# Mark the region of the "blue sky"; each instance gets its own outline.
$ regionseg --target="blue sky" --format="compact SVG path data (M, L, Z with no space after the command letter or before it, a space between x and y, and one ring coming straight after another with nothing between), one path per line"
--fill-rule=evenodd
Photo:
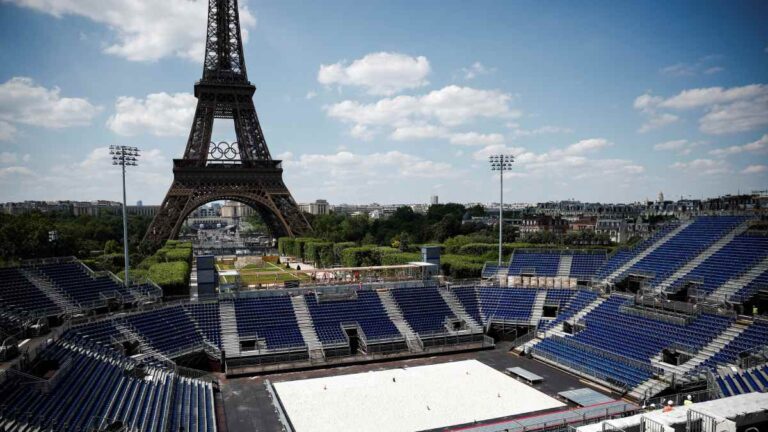
M443 201L489 202L497 199L497 180L487 167L487 154L510 153L519 158L507 179L506 202L534 202L574 198L584 201L630 202L655 197L660 190L668 197L703 197L768 188L768 2L548 2L374 1L310 2L241 0L241 16L247 37L245 54L249 77L258 89L254 99L272 155L284 160L286 182L300 203L324 197L333 203L423 203L434 193ZM207 2L200 0L0 0L0 202L33 199L119 199L118 171L110 166L106 147L116 143L144 148L142 166L130 173L128 200L159 204L171 181L171 159L183 153L195 103L191 87L200 76ZM232 141L235 135L230 124L218 121L213 139Z

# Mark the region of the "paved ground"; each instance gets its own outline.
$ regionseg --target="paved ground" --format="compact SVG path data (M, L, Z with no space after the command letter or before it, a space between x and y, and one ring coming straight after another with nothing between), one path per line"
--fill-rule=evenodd
M585 387L591 387L613 397L619 397L606 389L592 385L570 374L540 362L522 357L508 351L509 347L508 343L500 343L496 349L476 352L462 353L378 363L293 372L244 378L221 379L221 387L227 424L230 432L267 432L280 431L281 427L274 407L264 384L265 379L276 382L386 369L396 368L406 365L411 366L432 364L471 359L476 359L498 370L503 370L509 367L520 366L544 378L544 383L535 386L538 390L553 396L562 391Z

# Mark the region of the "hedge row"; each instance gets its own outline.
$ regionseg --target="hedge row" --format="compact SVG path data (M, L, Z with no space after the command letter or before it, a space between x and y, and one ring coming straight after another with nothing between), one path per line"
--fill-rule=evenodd
M314 262L317 267L328 267L334 264L336 260L334 253L333 242L327 242L317 241L315 242L309 242L305 244L304 251L304 255L303 259L306 261Z
M138 264L137 269L132 269L131 279L135 281L140 282L148 278L168 292L183 292L188 288L193 252L191 242L184 242L176 240L168 240L164 246Z
M483 257L475 257L460 255L447 254L440 257L440 266L443 274L457 279L474 278L479 278L481 275L484 262Z

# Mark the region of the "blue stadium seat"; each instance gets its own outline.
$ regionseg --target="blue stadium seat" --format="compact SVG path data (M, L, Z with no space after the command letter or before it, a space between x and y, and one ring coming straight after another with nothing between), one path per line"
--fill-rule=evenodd
M437 287L420 287L418 288L399 288L390 290L393 296L408 323L414 331L423 336L447 332L446 324L446 320L451 319L457 319L438 291Z
M358 324L368 342L373 342L380 340L402 339L401 334L389 318L376 292L369 290L358 290L355 299L319 301L316 295L312 294L305 295L306 302L311 315L317 334L323 344L337 343L346 343L347 339L342 329L342 323L353 324Z
M268 349L300 348L306 346L298 326L290 297L286 295L269 297L237 298L234 301L238 332L241 338L263 338Z

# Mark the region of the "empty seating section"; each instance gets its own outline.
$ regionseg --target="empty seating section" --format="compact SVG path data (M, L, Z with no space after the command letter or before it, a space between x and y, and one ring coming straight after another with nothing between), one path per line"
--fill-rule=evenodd
M743 217L729 216L714 217L704 216L698 218L666 242L654 250L632 266L624 273L635 272L647 274L651 276L648 282L651 286L655 286L670 276L678 269L697 256L745 220Z
M4 407L0 415L0 429L8 432L41 429L53 431L81 431L119 421L132 430L155 432L170 430L167 413L179 413L171 419L188 427L184 431L215 432L215 414L210 383L179 377L169 370L153 367L146 367L140 372L136 372L136 363L95 346L85 346L77 347L66 342L59 342L45 350L42 357L59 366L60 376L49 392L43 392L38 386L22 384L23 378L14 376L0 385L0 406ZM194 386L203 399L202 403L184 405L184 399L175 396L176 382L183 382L185 386ZM178 410L176 404L183 406L183 411Z
M721 285L730 279L736 278L768 255L768 236L742 234L735 237L722 248L700 264L677 282L673 287L678 287L687 281L697 281L701 283L697 290L701 293L711 293Z
M557 316L553 319L546 323L541 327L545 330L555 327L560 323L569 319L597 298L597 293L589 290L570 290L548 289L545 305L559 305Z
M637 386L652 377L651 373L647 370L594 353L580 350L555 338L546 338L535 346L535 353L541 352L546 357L552 358L561 365L603 380L629 389Z
M721 349L713 356L706 360L701 366L715 367L719 364L731 364L736 363L740 353L768 345L768 321L762 320L757 320Z
M574 335L559 338L549 338L536 345L536 349L575 369L587 370L599 377L608 377L617 382L634 387L651 377L651 371L638 365L646 364L650 366L650 359L659 354L664 348L677 343L699 350L725 330L731 324L731 319L716 315L702 314L685 325L681 325L639 316L627 314L620 311L620 306L633 300L620 296L612 296L584 317L586 327ZM571 340L577 343L567 343Z
M509 275L518 276L533 271L536 276L557 276L560 259L560 252L554 252L518 251L514 251L509 267Z
M347 339L342 328L342 323L349 324L357 323L360 327L368 342L402 337L398 330L389 318L376 292L368 290L359 290L355 299L331 300L318 302L317 296L311 293L304 296L317 333L322 343L346 343Z
M768 363L763 365L745 370L741 372L732 372L727 374L717 375L716 381L722 395L727 397L752 392L763 392L768 391Z
M468 286L470 287L456 287L452 289L454 293L467 313L478 323L482 325L486 322L482 317L480 310L480 307L478 299L477 289L474 287Z
M487 287L478 287L478 291L480 303L480 307L487 322L498 321L526 324L530 321L534 301L535 301L537 290L529 288L509 288Z
M213 395L211 386L203 382L183 377L180 377L176 382L175 391L173 397L173 409L171 412L171 424L170 431L212 432L215 430L214 424L215 420L213 408Z
M481 277L486 278L492 278L498 276L499 274L506 275L507 266L503 264L501 266L497 264L487 263L484 267L482 271Z
M392 289L391 292L401 311L404 317L413 330L422 336L437 333L444 332L447 330L445 324L447 319L455 319L455 316L438 291L437 287L424 287L422 288L402 288Z
M131 315L124 318L125 324L129 325L157 350L171 356L177 355L182 352L200 348L202 344L202 339L195 327L194 323L181 306L172 306L148 312Z
M732 320L718 315L702 314L686 325L680 325L658 320L622 313L619 309L622 304L633 300L620 296L613 296L585 316L586 328L572 337L582 343L594 346L630 358L642 361L648 361L671 344L676 343L700 349L726 329Z
M189 313L206 339L220 349L221 349L220 323L219 306L218 302L210 302L208 303L191 303L184 306L185 310Z
M604 279L614 272L627 263L642 252L650 247L680 225L676 223L672 223L663 226L647 239L641 242L629 250L620 250L610 257L605 264L597 271L597 278Z
M736 297L747 298L751 297L759 291L757 290L764 290L768 289L768 270L766 270L757 277L747 284L736 293Z
M604 253L577 253L572 255L572 260L570 272L570 277L581 279L590 279L595 276L598 270L606 261L606 254Z
M112 319L103 320L81 325L71 328L68 332L70 338L86 343L96 343L104 347L111 347L115 339L119 337L119 331L114 325Z
M92 278L79 262L70 262L66 263L45 264L36 268L42 274L48 278L59 288L82 305L87 307L102 302L107 298L119 298L126 301L132 301L133 297L123 286L106 276Z
M60 309L41 291L20 272L18 268L0 268L0 302L6 307L21 312L46 311L59 311Z
M306 346L298 326L290 297L285 295L270 297L238 298L234 300L238 333L242 339L252 338L263 339L268 349L295 348Z

